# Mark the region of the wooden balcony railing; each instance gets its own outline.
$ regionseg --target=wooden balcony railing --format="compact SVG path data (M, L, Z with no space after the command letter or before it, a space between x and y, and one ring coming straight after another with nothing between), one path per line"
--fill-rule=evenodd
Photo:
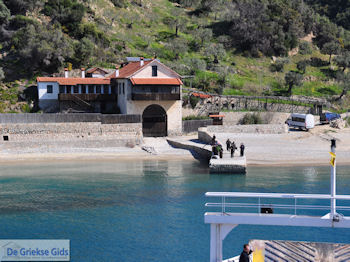
M132 96L132 100L142 100L146 101L153 100L157 101L176 100L180 100L180 93L133 93Z
M63 94L59 94L59 101L68 101L77 100L90 101L111 101L116 100L117 96L118 95L112 94L65 94L61 93Z

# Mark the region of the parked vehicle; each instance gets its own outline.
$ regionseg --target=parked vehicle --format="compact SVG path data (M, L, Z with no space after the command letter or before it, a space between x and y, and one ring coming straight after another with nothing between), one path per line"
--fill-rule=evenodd
M287 125L292 128L297 128L302 129L307 131L310 129L314 128L315 124L314 116L310 114L294 114L294 112L286 122Z
M340 114L334 113L324 113L320 114L320 123L323 124L329 124L332 120L339 119L341 118Z

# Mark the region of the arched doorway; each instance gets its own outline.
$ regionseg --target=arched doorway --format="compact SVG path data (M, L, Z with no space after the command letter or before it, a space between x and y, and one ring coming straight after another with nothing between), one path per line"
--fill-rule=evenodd
M157 105L149 105L144 111L142 116L143 130L143 136L146 137L162 137L167 136L167 116L166 112L161 106Z

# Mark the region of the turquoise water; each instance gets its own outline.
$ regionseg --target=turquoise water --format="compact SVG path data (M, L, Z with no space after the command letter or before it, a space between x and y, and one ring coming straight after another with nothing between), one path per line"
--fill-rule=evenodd
M30 238L51 239L71 239L71 261L209 261L209 225L204 224L203 215L206 210L204 193L208 191L290 192L305 193L329 193L329 167L273 167L269 168L249 167L247 176L209 175L207 169L193 161L128 161L95 163L90 162L14 165L2 167L0 171L0 239L26 239ZM334 229L245 226L239 226L231 232L224 242L224 257L232 257L240 252L242 244L251 239L284 239L350 243L350 230ZM350 167L340 166L338 170L338 194L350 194Z

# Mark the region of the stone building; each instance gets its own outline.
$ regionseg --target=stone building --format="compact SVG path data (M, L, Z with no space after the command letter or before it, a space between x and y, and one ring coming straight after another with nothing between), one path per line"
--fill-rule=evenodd
M111 73L104 69L100 68L93 68L86 71L82 68L81 77L69 77L67 68L64 77L37 77L38 89L39 107L45 112L110 113L133 114L138 114L142 116L143 136L164 136L182 133L182 113L181 90L182 84L181 77L175 72L156 59L133 58L129 58L127 63L124 63L120 68L118 67Z

